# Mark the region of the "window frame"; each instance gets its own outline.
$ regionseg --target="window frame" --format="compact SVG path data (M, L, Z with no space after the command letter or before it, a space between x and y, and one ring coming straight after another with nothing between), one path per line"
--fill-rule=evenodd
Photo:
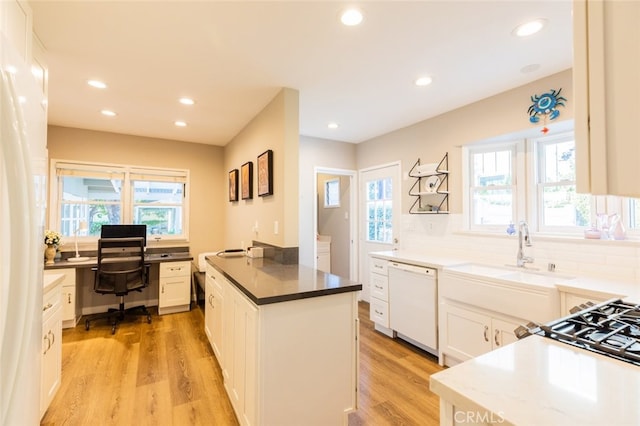
M50 159L50 182L49 228L58 229L61 225L62 221L60 209L62 202L62 180L63 174L58 171L64 169L78 171L78 176L85 176L84 171L88 175L110 173L123 175L120 201L121 215L121 223L132 223L135 216L134 207L140 205L135 203L135 195L133 189L133 182L142 180L133 176L140 176L147 177L149 181L179 181L184 184L182 206L182 234L172 234L149 235L146 244L164 242L189 242L190 173L188 169L177 169L130 165L57 159ZM99 237L93 236L82 236L78 235L77 240L83 243L97 242ZM76 239L73 235L67 238Z
M512 184L509 186L500 185L503 188L512 190L512 220L514 224L522 219L517 215L521 211L527 211L524 207L526 201L522 194L521 187L526 183L526 165L524 161L525 140L519 139L512 139L504 142L478 143L464 146L463 161L466 161L465 174L463 180L466 190L466 195L464 198L463 208L465 212L465 220L467 229L478 232L495 233L503 232L507 228L508 224L493 224L487 225L479 224L475 224L473 220L474 215L473 202L473 198L474 190L480 188L472 185L474 173L474 165L472 159L474 154L485 153L509 150L511 154L512 171L511 172Z

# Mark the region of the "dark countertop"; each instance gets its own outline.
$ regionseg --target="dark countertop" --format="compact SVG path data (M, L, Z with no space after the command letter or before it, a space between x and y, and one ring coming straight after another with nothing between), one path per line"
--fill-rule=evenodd
M174 252L170 253L155 253L145 254L145 261L152 264L156 263L173 262L193 260L193 258L189 252ZM90 257L89 260L80 262L70 262L65 260L57 261L52 265L45 265L45 270L67 268L88 268L97 266L97 257Z
M301 299L362 290L362 284L331 274L311 268L296 264L281 264L265 258L250 258L243 256L230 257L208 256L207 261L222 274L243 293L257 305L263 305Z

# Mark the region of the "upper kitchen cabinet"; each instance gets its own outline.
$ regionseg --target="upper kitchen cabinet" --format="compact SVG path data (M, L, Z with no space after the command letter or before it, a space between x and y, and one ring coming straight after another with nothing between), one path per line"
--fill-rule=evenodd
M633 178L640 162L640 41L640 1L591 0L574 0L573 7L574 41L574 59L573 78L575 102L575 130L577 165L577 192L596 194L607 194L636 197L640 197L640 181Z

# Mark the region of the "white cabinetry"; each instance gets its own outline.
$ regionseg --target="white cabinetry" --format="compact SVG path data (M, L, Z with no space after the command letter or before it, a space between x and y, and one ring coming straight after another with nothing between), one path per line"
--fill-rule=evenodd
M574 52L573 82L575 118L576 162L577 186L579 193L622 195L636 197L640 196L640 186L634 177L640 158L640 147L636 142L640 137L640 128L637 121L640 114L640 27L640 1L601 1L573 0Z
M371 257L370 262L370 270L369 274L371 302L370 303L370 318L374 323L375 329L390 337L395 337L394 331L390 329L389 308L388 271L388 261L381 258Z
M332 424L347 424L347 413L357 408L358 343L357 292L352 292L257 305L216 269L208 265L206 287L208 292L205 311L205 327L223 374L224 385L241 425Z
M553 286L519 284L509 281L460 273L445 268L440 276L439 283L439 362L450 366L477 356L517 340L514 331L517 327L531 322L546 323L559 317L559 291Z
M60 274L64 275L62 283L62 328L72 328L76 326L81 317L80 303L77 302L76 281L76 272L75 268L67 268L63 269L52 269L44 271L44 275L56 275Z
M455 304L455 302L448 302L441 319L442 335L440 345L446 345L443 350L448 356L452 356L457 360L467 360L517 340L514 330L526 321L514 319L508 320L503 317L497 317L496 314Z
M159 270L159 298L158 311L159 315L187 311L190 309L190 298L191 284L190 261L182 261L180 262L168 262L160 263Z
M43 416L60 385L61 381L61 359L62 327L61 285L51 286L43 296L42 349L41 379L40 396L40 418Z
M592 295L587 292L584 293L580 292L572 293L574 292L560 292L561 312L561 316L566 316L570 314L570 310L574 307L590 302L597 304L604 302L610 299L618 297L619 296L613 295L606 296L601 294L597 296Z
M324 236L316 242L317 260L317 269L327 273L331 273L331 237Z
M223 333L223 320L224 298L224 291L223 282L224 278L211 266L207 266L206 272L205 295L205 330L215 355L221 366L223 363L222 345Z

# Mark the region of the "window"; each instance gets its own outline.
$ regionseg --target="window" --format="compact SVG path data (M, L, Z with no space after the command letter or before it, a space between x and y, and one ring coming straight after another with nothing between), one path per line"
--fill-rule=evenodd
M479 144L465 147L468 174L465 178L468 183L469 193L466 209L469 229L500 233L505 232L509 224L526 220L532 230L553 234L571 234L583 236L583 231L590 227L606 227L613 221L621 218L628 235L640 235L640 200L613 196L592 196L588 194L580 194L576 192L575 149L574 136L572 132L523 141L490 144Z
M94 238L99 236L102 224L120 224L125 223L146 224L148 235L156 239L187 239L187 191L188 171L139 168L135 167L54 161L52 170L55 174L51 186L52 192L51 227L58 227L63 236L73 236L83 220L89 225L87 235Z
M591 220L591 197L586 194L580 194L576 193L575 150L575 142L572 135L548 138L534 142L537 161L537 196L536 203L538 207L538 230L549 232L574 232L578 231L577 227L584 227L589 225Z
M469 149L469 186L470 228L475 229L485 229L500 225L501 229L515 220L517 202L516 201L516 155L517 151L515 142L510 144L497 147L493 146L474 147Z
M333 208L340 207L340 178L325 181L325 193L324 208Z
M392 178L385 178L377 180L371 180L366 183L366 201L367 217L366 221L367 237L367 241L372 242L392 243Z

